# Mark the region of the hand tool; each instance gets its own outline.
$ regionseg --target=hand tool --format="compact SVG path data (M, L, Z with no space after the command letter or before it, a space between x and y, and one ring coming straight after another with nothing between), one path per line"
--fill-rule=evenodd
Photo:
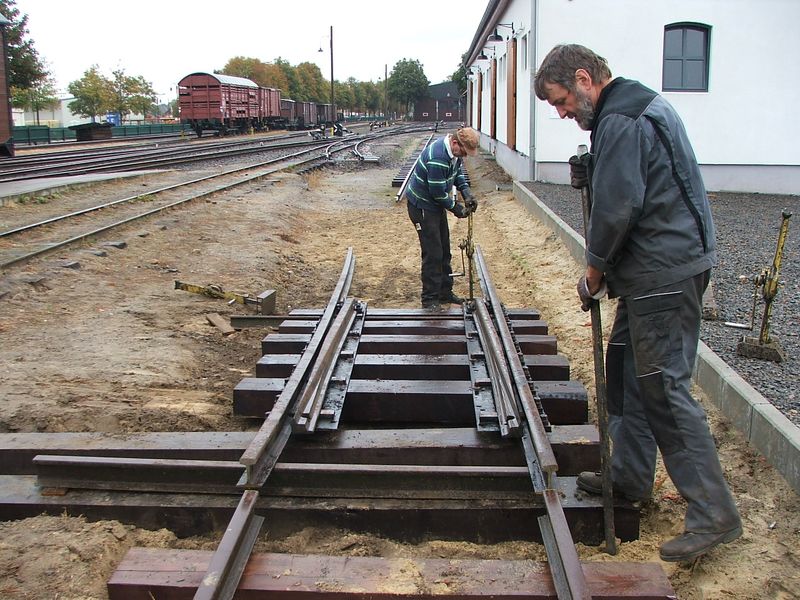
M607 398L607 390L604 366L604 356L601 318L599 301L593 301L590 310L592 329L594 367L596 390L596 404L601 453L601 467L604 520L604 529L606 545L605 551L613 556L617 554L614 519L613 494L611 467L611 452L608 425ZM591 211L591 191L588 185L581 188L585 240L588 247L589 218ZM585 161L589 158L588 148L584 145L579 145L577 152L577 156Z

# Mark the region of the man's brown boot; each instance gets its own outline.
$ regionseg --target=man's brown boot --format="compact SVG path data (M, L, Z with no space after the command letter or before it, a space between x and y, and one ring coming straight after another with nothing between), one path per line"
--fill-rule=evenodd
M598 495L602 495L602 478L601 473L586 471L580 473L577 479L577 487L582 490L591 494ZM637 497L630 495L619 489L617 485L613 485L613 491L615 495L620 496L632 503L639 502L643 504L650 503L651 497Z
M686 532L662 544L660 548L660 559L669 562L678 562L690 560L706 553L721 543L729 543L740 537L743 529L739 526L726 532L716 533L698 533Z

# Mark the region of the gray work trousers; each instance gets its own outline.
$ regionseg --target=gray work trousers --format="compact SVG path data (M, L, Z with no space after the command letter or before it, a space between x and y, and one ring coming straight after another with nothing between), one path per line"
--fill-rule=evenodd
M689 279L642 293L620 298L607 350L606 363L608 392L609 430L613 445L612 476L615 485L630 497L649 498L652 492L657 447L660 451L669 476L688 504L685 521L685 531L697 533L714 533L727 531L740 525L740 517L723 475L715 445L708 426L704 410L690 394L691 377L696 357L702 307L702 296L709 280L709 271Z

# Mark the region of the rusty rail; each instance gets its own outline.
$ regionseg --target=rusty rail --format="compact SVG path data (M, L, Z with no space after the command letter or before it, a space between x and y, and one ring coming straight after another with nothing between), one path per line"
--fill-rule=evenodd
M494 319L510 373L513 378L526 421L523 431L523 445L534 488L542 493L547 513L538 519L558 600L590 600L587 582L555 487L555 475L558 465L539 412L539 406L532 391L520 357L520 353L506 319L505 312L490 276L480 247L476 247L476 260L480 282L484 295L488 299L494 314ZM492 322L485 313L485 301L477 300L475 305L481 321L487 320ZM540 479L540 468L547 476L545 490L537 489ZM493 348L486 348L487 354Z
M348 248L342 272L330 300L321 317L316 329L278 399L251 443L239 459L246 469L243 485L250 489L258 489L263 485L290 435L292 427L291 420L287 418L289 412L293 410L302 387L324 341L335 313L344 300L351 284L354 270L355 260L352 248Z

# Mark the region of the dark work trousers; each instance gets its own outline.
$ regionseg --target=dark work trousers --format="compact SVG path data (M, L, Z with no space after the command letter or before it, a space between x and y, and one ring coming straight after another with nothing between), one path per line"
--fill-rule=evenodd
M450 237L446 209L437 210L421 209L407 202L408 215L417 230L421 249L421 279L422 285L421 300L423 304L434 303L451 294L453 285L451 263Z
M634 295L620 298L608 346L606 361L610 434L613 443L612 476L615 485L631 497L649 498L652 491L657 447L660 451L669 476L688 504L685 520L685 531L697 533L719 533L741 526L739 514L725 480L704 410L690 394L691 377L696 357L702 307L702 296L711 274L706 272L689 279Z

